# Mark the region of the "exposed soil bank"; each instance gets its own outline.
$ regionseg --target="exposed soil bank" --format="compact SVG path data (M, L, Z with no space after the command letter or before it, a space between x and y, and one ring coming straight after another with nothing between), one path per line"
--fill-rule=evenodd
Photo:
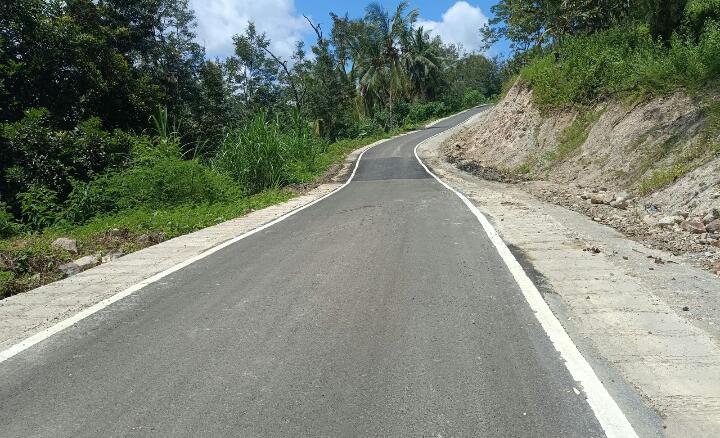
M714 124L712 99L701 102L680 93L639 102L609 101L590 108L543 112L532 102L532 90L518 82L494 108L481 114L470 125L443 143L445 158L461 169L486 179L520 183L536 196L586 214L599 222L613 226L627 235L652 245L686 257L689 261L716 272L720 269L720 130Z

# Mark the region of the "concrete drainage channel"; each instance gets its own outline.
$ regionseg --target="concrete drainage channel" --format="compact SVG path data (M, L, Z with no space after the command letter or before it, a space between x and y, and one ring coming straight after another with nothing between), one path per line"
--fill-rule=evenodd
M720 340L716 328L700 318L694 320L676 300L690 294L705 298L705 311L712 311L714 301L720 294L720 283L712 274L684 264L666 264L662 273L647 270L653 256L668 259L672 256L647 248L577 213L540 201L511 185L481 180L452 166L443 159L439 151L441 144L454 133L446 132L419 146L418 155L443 181L462 193L489 218L504 240L532 273L543 280L544 298L641 436L707 437L720 435Z

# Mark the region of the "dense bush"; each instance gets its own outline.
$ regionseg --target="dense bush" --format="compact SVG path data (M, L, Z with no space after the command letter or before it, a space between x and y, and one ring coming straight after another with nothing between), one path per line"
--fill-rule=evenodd
M415 123L425 121L435 117L440 117L446 115L448 112L448 107L445 102L439 101L432 102L411 104L406 120L410 123Z
M352 135L348 136L348 138L364 138L374 136L379 134L383 132L383 127L379 124L372 118L366 117L362 117L357 120L354 127L352 131Z
M479 105L488 102L488 98L479 90L471 89L464 92L463 99L462 106L463 108L467 108Z
M618 27L595 33L568 38L550 53L536 58L521 71L521 77L531 85L536 102L544 106L561 106L574 103L590 103L611 95L624 92L645 93L666 93L681 87L698 89L709 81L717 80L720 69L720 24L710 20L697 39L675 35L668 46L653 38L648 26L640 25L630 29Z
M22 219L25 224L29 225L32 229L39 230L50 226L56 222L60 213L60 206L56 192L42 185L31 185L28 190L17 195L17 199L20 206Z
M229 177L218 173L195 160L183 160L177 157L166 157L143 163L123 171L108 173L88 182L77 182L66 203L62 218L67 223L82 223L97 215L133 209L150 210L158 210L181 206L233 202L244 195L242 188Z
M265 114L260 114L244 129L239 129L229 132L225 138L212 164L213 168L232 177L250 192L255 193L265 188L278 186L282 182L285 164L287 160L287 138L281 131L279 124L266 121Z
M6 205L0 201L0 239L4 238L8 238L17 233L21 230L21 226L15 222L13 215L8 211Z
M131 136L120 131L108 132L103 130L98 118L92 118L80 123L73 131L51 129L49 113L43 109L30 109L19 122L0 124L0 145L3 150L3 158L0 162L0 191L3 200L18 214L20 206L15 199L17 194L27 191L33 186L42 186L55 192L61 200L71 189L73 179L88 179L95 175L108 169L120 168L128 164L131 141Z
M706 26L713 22L720 23L720 0L690 0L686 6L684 13L684 22L683 24L691 37L696 37L701 35L705 30Z

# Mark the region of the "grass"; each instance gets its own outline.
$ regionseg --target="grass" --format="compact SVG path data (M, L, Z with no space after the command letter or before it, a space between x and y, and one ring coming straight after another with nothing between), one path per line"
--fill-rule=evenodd
M533 100L543 111L578 105L592 105L609 97L662 95L674 92L680 88L701 95L710 86L717 89L720 70L720 24L715 23L707 26L697 40L676 36L668 47L654 39L648 27L643 25L632 28L618 27L590 34L567 38L561 45L554 47L552 51L534 58L521 70L520 76L533 90Z
M592 126L595 124L602 114L604 110L592 111L582 111L568 127L564 128L559 135L558 142L556 159L563 159L569 156L577 150L587 139Z
M684 175L720 155L720 143L717 138L720 134L720 102L714 102L705 106L704 110L706 121L706 125L700 138L691 146L677 155L670 166L655 170L647 177L641 181L638 187L638 192L643 196L654 192L668 186ZM655 163L669 155L679 142L679 137L675 134L659 145L655 152L650 154L641 167L647 170Z
M642 180L637 188L640 195L647 195L668 186L684 175L706 163L711 159L720 153L720 143L710 140L704 136L694 145L678 155L670 166L665 168L652 171L651 175Z
M135 251L155 242L186 234L292 198L295 194L287 190L268 190L230 203L183 206L160 210L130 210L111 215L96 217L83 225L70 227L51 227L39 232L0 241L0 297L6 297L59 279L63 276L58 270L58 266L80 256L117 250L127 253ZM58 237L66 237L77 240L79 255L72 255L66 251L52 247L51 243ZM143 234L154 237L141 241L137 239Z
M639 194L643 196L647 195L671 184L688 171L688 166L681 164L675 164L668 168L653 171L650 176L642 180L638 188Z
M530 164L526 162L518 166L514 169L513 169L512 173L519 175L525 175L529 173L532 169L531 165Z

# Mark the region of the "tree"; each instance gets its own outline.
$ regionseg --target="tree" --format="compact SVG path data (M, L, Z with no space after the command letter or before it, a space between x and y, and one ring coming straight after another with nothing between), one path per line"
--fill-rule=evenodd
M308 94L308 110L310 117L315 120L318 133L324 137L334 140L348 128L351 122L352 114L352 101L354 92L352 83L344 71L344 57L339 60L331 50L330 41L324 37L320 24L315 24L306 17L317 37L316 42L312 49L315 58L308 72L307 90Z
M377 105L390 109L390 119L392 119L393 101L397 94L403 90L405 77L401 57L401 45L407 41L413 25L417 20L419 13L416 9L406 12L408 5L407 1L402 1L397 7L392 17L379 3L371 3L366 9L364 20L365 28L355 44L355 64L360 96L371 113Z
M455 61L452 67L447 73L448 77L447 79L453 88L461 90L475 90L488 97L496 95L500 93L502 85L504 79L501 74L502 66L500 62L497 58L491 59L479 54L470 54Z
M440 51L440 40L431 40L428 32L424 31L422 25L409 35L405 43L402 56L405 70L409 81L408 98L419 98L424 100L435 98L442 82L441 73L442 61Z
M231 96L224 65L220 60L204 62L199 72L198 85L199 92L197 101L193 108L193 117L197 122L198 136L202 144L203 152L211 154L216 150L226 129L238 124L233 118L230 96Z
M263 111L274 111L281 103L282 91L278 83L279 69L276 61L269 57L267 50L270 46L270 42L264 33L258 33L254 23L250 21L244 34L233 36L235 47L235 56L231 57L227 62L234 92L239 98L241 106L236 108L240 113L243 120L251 120L256 113Z
M507 38L511 43L511 47L517 52L536 51L560 41L564 36L594 32L608 27L628 17L634 2L657 1L652 0L501 0L490 9L494 16L481 31L487 45L491 45L500 38Z

